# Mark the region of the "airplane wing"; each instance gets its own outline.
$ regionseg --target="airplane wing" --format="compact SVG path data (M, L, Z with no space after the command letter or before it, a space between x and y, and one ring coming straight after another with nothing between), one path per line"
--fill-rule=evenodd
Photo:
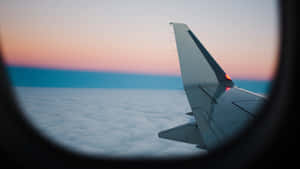
M265 100L265 97L255 93L236 87L233 82L204 47L187 25L180 23L171 23L173 26L176 40L176 44L179 58L181 73L185 92L192 111L187 114L194 116L196 122L186 124L159 132L158 137L197 145L198 148L211 149L218 145L222 144L226 140L244 128L249 122L255 118L257 110Z

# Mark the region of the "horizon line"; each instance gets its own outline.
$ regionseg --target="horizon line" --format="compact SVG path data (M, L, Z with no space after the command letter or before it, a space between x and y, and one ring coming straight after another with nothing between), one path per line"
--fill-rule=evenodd
M108 70L84 69L67 68L55 67L48 67L33 65L35 66L19 64L5 63L5 66L9 68L10 67L21 68L36 69L49 70L64 71L77 72L96 73L108 73L115 74L132 75L157 76L176 77L181 78L181 74L177 75L178 74L156 73L138 72L124 71ZM255 78L251 77L243 77L231 76L233 80L246 80L265 81L271 81L272 79L271 77L271 79L263 77L264 78L259 77Z

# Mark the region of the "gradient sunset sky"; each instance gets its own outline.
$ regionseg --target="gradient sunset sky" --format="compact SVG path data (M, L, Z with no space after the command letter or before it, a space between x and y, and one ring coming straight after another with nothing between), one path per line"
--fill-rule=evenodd
M180 72L174 34L169 22L181 22L187 24L210 53L227 73L233 78L264 79L271 79L276 66L278 43L278 17L276 0L233 0L227 1L205 0L183 0L179 1L173 0L130 0L111 0L107 1L95 0L28 0L24 1L16 0L0 0L0 35L5 62L10 65L63 69L113 72L170 75L180 76Z

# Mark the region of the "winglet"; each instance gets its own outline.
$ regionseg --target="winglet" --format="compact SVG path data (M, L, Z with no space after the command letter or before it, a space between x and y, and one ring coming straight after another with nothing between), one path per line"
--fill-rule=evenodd
M181 72L184 86L199 85L212 84L221 84L227 87L231 87L234 85L230 77L223 70L205 48L186 24L170 22L173 26L175 35L178 54L180 62Z

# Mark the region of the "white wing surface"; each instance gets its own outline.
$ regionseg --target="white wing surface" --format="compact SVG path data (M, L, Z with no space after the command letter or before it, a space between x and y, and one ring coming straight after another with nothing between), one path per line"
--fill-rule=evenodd
M235 87L233 82L204 47L187 25L180 23L171 23L173 26L176 40L176 44L179 58L182 79L185 91L192 111L189 115L193 115L197 123L189 123L170 129L159 132L159 137L198 145L197 147L208 149L211 149L221 144L226 140L230 139L233 135L241 131L256 116L255 114L257 110L264 101L264 97L253 93L246 90Z

